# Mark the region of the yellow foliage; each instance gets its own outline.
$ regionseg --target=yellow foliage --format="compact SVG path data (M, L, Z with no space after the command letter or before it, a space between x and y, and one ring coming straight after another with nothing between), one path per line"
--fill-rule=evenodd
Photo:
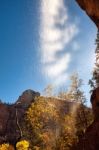
M1 145L0 146L0 150L14 150L14 147L11 145L7 144L3 144Z
M45 148L49 146L49 145L53 146L56 138L55 133L56 135L56 127L58 127L59 121L59 115L57 109L58 108L54 106L52 102L53 102L52 99L49 98L49 101L45 100L47 99L43 97L38 97L35 101L35 103L32 103L32 104L28 110L26 114L26 117L27 121L31 128L30 127L31 131L30 129L31 134L33 134L35 138L32 143L32 145L35 145L39 143L40 149L42 148L47 149Z
M24 140L17 142L16 146L17 150L28 150L29 146L29 142L25 140Z
M45 97L39 97L34 101L36 102L32 103L26 114L26 120L30 127L30 133L36 138L31 138L32 144L31 144L32 146L31 147L36 150L48 150L55 149L70 150L70 149L75 141L76 141L76 138L75 119L73 114L68 112L68 113L69 114L65 113L64 108L62 110L61 104L63 104L59 101L54 100L56 99L50 98L46 99ZM36 145L38 146L35 146Z
M40 147L36 146L34 146L33 149L36 150L40 150Z
M35 103L33 103L27 112L27 119L35 129L37 132L37 130L41 130L43 127L43 126L47 124L48 125L50 125L50 121L55 122L57 122L57 120L59 116L58 116L56 108L53 107L49 105L48 101L42 97L41 97L37 99Z

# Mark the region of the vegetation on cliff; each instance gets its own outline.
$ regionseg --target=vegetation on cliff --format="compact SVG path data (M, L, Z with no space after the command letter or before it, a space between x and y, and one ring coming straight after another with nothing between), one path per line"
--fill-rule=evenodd
M36 97L35 102L31 104L31 105L27 111L25 116L25 120L23 124L24 128L24 137L30 141L30 145L31 149L50 150L70 150L75 149L80 138L83 138L83 135L86 129L90 124L92 121L93 116L90 108L86 107L85 103L86 101L83 91L81 89L82 84L82 80L78 78L80 77L76 74L71 77L71 85L68 91L60 92L59 91L59 95L56 96L60 98L50 97L46 97L42 96L40 97ZM49 93L48 90L47 88L47 92Z
M15 142L14 147L15 147L19 150L26 150L28 145L30 150L71 150L76 149L77 144L79 140L79 139L83 138L83 135L86 129L90 124L92 121L92 113L90 108L86 107L85 102L86 104L86 99L84 95L84 93L81 89L82 84L82 80L78 78L80 77L76 74L71 77L71 83L70 87L66 90L58 92L57 97L48 94L53 92L51 86L49 86L45 89L47 89L48 97L47 96L36 96L33 100L33 102L30 98L31 102L31 104L29 103L28 107L22 107L26 104L22 105L18 102L17 107L12 108L17 110L17 121L22 133L20 138L19 136L17 142L19 142L17 145ZM25 102L29 100L27 99L26 101L25 96L21 96L22 104L23 104L25 98ZM12 130L16 130L16 135L18 129L13 126ZM30 90L29 92L29 99L30 97ZM28 97L25 92L26 98ZM29 143L25 142L26 139ZM14 137L12 134L13 139L14 141ZM10 125L11 123L11 118L10 120ZM20 114L23 113L22 115ZM9 139L8 142L10 141Z

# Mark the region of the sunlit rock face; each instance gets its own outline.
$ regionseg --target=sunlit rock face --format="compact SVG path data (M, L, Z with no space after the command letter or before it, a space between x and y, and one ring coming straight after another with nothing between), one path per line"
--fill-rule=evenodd
M87 14L93 21L99 29L99 0L76 0L77 2L80 6Z
M21 136L19 128L16 122L17 122L18 120L19 124L23 121L24 117L24 115L26 111L32 102L34 102L34 100L36 96L40 96L40 93L36 92L32 90L27 90L22 93L22 94L18 99L15 104L11 105L4 104L0 103L0 144L8 142L14 145L20 138Z
M34 97L36 96L40 96L40 93L38 92L36 92L30 89L29 89L25 91L24 91L21 96L20 95L17 101L16 100L16 105L19 105L17 106L22 105L28 107L31 103L32 102L34 101Z

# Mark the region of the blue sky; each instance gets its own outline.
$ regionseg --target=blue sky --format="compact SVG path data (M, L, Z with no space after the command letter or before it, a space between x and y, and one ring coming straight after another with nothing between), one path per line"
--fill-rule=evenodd
M4 0L0 2L0 97L3 101L8 102L14 102L23 91L30 88L37 91L42 92L45 87L50 83L57 87L64 87L68 86L69 77L73 72L77 71L82 79L84 80L84 84L83 88L89 101L89 90L88 81L91 77L91 73L93 68L95 56L94 53L95 47L94 43L96 36L97 29L94 24L79 7L74 0L67 1L61 0L20 0L8 0L10 1Z

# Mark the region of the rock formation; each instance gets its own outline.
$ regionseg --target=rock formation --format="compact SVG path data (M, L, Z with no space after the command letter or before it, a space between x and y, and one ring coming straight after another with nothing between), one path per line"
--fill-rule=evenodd
M25 107L29 107L29 106L31 103L31 101L32 103L35 96L40 96L40 93L38 92L36 92L30 89L25 91L24 91L20 97L19 95L19 97L15 104L18 106L22 106L21 105Z
M77 148L75 149L82 150L98 150L99 148L99 87L95 89L92 94L91 99L92 107L94 116L94 120L92 124L88 127L85 133L83 138L79 141L79 144ZM99 30L99 0L76 0L77 2L80 6L87 14L92 20L96 25Z
M32 102L34 102L34 100L35 96L39 96L41 95L37 92L30 90L26 90L26 91L22 93L22 94L18 99L15 104L11 105L4 104L0 103L0 144L7 142L8 142L14 145L22 135L20 126L20 122L22 122L22 120L24 117L25 112Z
M76 149L79 150L98 150L99 148L99 87L95 89L92 94L91 99L92 107L94 116L94 120L92 124L88 127L82 139L80 139L78 146Z
M0 103L0 144L5 143L9 143L13 145L15 145L17 141L18 141L23 138L24 139L23 135L22 137L21 123L24 123L24 116L26 111L31 104L31 103L35 101L35 96L39 96L41 95L37 92L30 90L25 90L27 91L23 92L21 96L19 96L19 97L15 104L11 105L4 104ZM49 97L50 98L47 98L48 101L46 107L52 107L59 112L64 116L72 110L73 110L74 113L74 110L78 105L74 102L67 101L67 102L61 99L57 98L54 99L54 100ZM57 135L60 130L60 127L57 127ZM50 126L54 124L51 124L47 126ZM48 128L45 130L48 131ZM56 133L56 128L55 131ZM45 98L46 100L46 97Z
M93 21L99 29L99 0L76 0L77 2L80 6L87 14Z

